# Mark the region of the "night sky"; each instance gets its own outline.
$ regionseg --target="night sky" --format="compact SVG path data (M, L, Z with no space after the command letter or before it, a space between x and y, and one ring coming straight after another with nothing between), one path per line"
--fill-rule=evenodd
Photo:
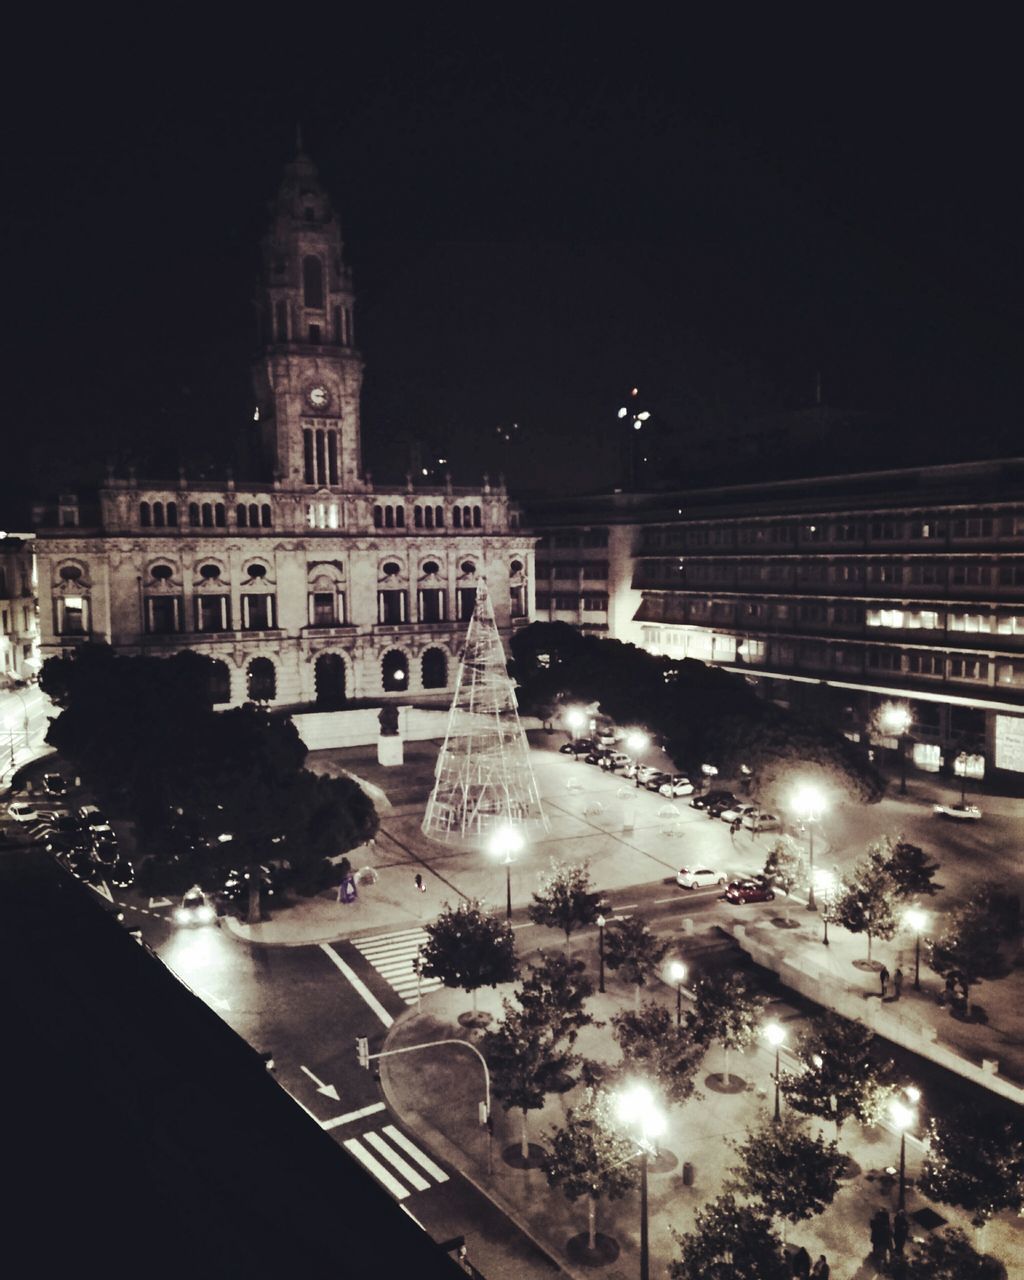
M396 9L383 22L290 30L285 12L242 33L85 27L44 43L26 30L23 60L5 89L4 281L7 306L0 525L27 519L26 498L98 476L109 454L152 474L174 474L179 456L196 467L225 461L250 422L251 300L267 204L293 147L296 121L340 214L357 293L357 337L368 364L363 403L364 460L377 476L402 476L412 460L448 456L457 481L503 470L518 489L554 492L620 484L618 407L631 384L639 385L684 483L699 452L707 479L738 478L727 450L708 446L750 423L812 406L818 373L827 407L862 413L881 433L839 431L822 446L838 468L1018 452L1023 397L1020 100L1013 33L972 19L972 28L866 27L880 17L853 8L821 25L750 24L738 9L719 30L601 27L492 11L485 31L438 10L409 28ZM798 470L807 458L780 446L777 471Z

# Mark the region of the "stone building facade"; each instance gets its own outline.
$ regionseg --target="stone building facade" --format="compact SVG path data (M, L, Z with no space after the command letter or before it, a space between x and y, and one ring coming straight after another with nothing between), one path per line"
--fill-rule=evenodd
M274 705L338 707L353 699L447 700L456 677L457 662L479 579L486 578L502 637L530 620L533 550L503 483L455 486L380 485L361 469L360 405L363 359L355 343L353 292L337 219L309 158L300 152L286 170L263 245L259 352L252 371L264 469L263 482L146 479L109 473L94 496L66 494L35 511L42 658L90 639L109 643L122 653L165 655L190 648L216 659L215 700L223 706L257 699Z
M39 664L33 548L33 534L4 532L0 536L0 690L22 684L36 675Z

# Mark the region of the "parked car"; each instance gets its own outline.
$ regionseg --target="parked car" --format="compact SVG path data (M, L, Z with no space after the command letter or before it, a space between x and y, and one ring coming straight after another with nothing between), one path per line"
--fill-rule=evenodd
M982 810L976 804L963 803L945 804L937 803L933 807L933 813L937 816L942 816L959 820L976 821L982 818Z
M722 900L735 904L742 904L754 902L769 902L774 900L775 895L771 887L762 879L743 879L730 882L722 896Z
M42 778L42 784L44 789L48 794L58 796L63 796L67 794L70 789L70 782L58 773L45 773Z
M701 810L706 810L713 805L720 805L724 808L736 803L736 797L730 792L723 790L711 790L699 795L693 796L690 801L690 807Z
M584 762L593 765L601 766L607 753L602 747L594 747L584 755Z
M758 806L748 803L737 803L722 811L720 816L722 820L731 824L736 821L740 821L749 813L756 811Z
M698 866L694 868L681 867L677 874L676 881L680 886L690 890L716 885L726 885L727 877L724 872L704 866Z
M667 780L660 785L659 790L662 795L671 798L692 795L694 788L688 777L684 775L667 775Z
M775 815L756 809L744 813L742 820L742 825L755 833L765 831L782 831L782 820Z
M119 853L116 841L109 839L98 839L93 842L92 849L95 860L103 866L114 866L119 860Z
M128 859L118 858L109 871L109 881L115 887L121 889L129 888L134 882L134 870L133 865Z
M12 821L23 823L38 822L41 815L33 803L17 801L8 804L7 815Z
M735 807L738 799L730 793L724 793L721 798L713 801L705 806L705 811L710 817L719 818L725 811Z
M174 917L177 924L188 927L203 925L213 923L216 919L216 911L199 885L196 884L184 894L180 906L175 910Z
M76 815L66 812L55 816L50 823L54 830L64 834L85 832L85 824Z
M591 738L581 738L576 740L563 743L559 748L560 753L577 755L584 754L594 748L597 744Z
M644 780L642 780L642 784L646 789L651 791L660 792L662 786L670 782L672 776L662 771L657 771Z
M601 767L608 771L616 771L628 767L631 759L628 754L618 751L610 750L605 752L600 762Z
M74 849L62 855L59 859L71 872L77 878L86 883L92 884L98 882L101 877L101 870L85 850Z
M77 813L80 820L87 826L91 827L104 826L109 827L109 820L103 812L95 804L84 804L78 808Z

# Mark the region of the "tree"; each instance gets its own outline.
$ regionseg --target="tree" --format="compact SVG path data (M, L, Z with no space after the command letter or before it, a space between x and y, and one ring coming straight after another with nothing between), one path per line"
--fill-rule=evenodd
M998 933L988 912L979 908L976 903L969 902L949 915L943 932L931 942L929 960L931 968L941 975L954 974L963 982L969 1013L971 988L984 978L991 978L1004 972Z
M929 856L919 847L904 840L902 836L895 837L886 835L870 845L868 851L869 857L877 859L893 882L895 897L901 901L934 894L943 886L933 883L939 864L930 860Z
M669 943L659 941L641 916L633 915L628 917L612 920L605 933L605 960L608 967L614 971L621 970L622 979L635 985L635 1007L639 1006L639 990L658 969L669 947Z
M672 1280L789 1280L791 1270L780 1239L773 1227L771 1219L758 1204L741 1205L732 1194L724 1194L697 1212L694 1231L690 1233L673 1233L681 1251L680 1259L669 1264L668 1272Z
M726 1189L756 1199L770 1216L793 1224L821 1213L833 1200L840 1186L840 1177L846 1162L834 1141L825 1141L820 1135L813 1137L807 1133L801 1121L791 1113L787 1113L777 1122L767 1119L741 1142L730 1141L740 1160L726 1181Z
M609 1098L601 1091L590 1090L581 1105L568 1109L564 1126L551 1131L547 1138L551 1149L544 1166L549 1187L560 1187L570 1203L585 1195L588 1200L588 1244L591 1251L596 1249L596 1213L598 1201L603 1197L617 1200L638 1184L637 1145L615 1121Z
M478 900L462 901L454 907L447 903L436 920L425 925L427 939L421 948L422 964L421 972L424 977L440 979L445 987L460 988L472 994L474 1015L477 1011L476 994L479 988L513 981L517 973L514 936L510 926L488 914Z
M868 857L855 866L852 878L848 880L844 878L832 906L831 918L852 933L865 933L868 941L868 959L871 959L872 943L875 938L886 940L893 938L899 923L895 909L896 887L880 859Z
M639 1068L641 1073L658 1081L670 1102L683 1102L693 1094L694 1078L701 1054L688 1026L677 1027L672 1013L667 1007L652 1001L644 1003L640 1010L622 1011L612 1017L615 1037L623 1054L626 1065Z
M929 1146L922 1167L918 1185L925 1195L968 1211L973 1226L980 1230L991 1216L1006 1208L1020 1209L1024 1187L1024 1145L1019 1127L988 1112L961 1106L946 1109L941 1115L933 1116L929 1124Z
M491 1069L494 1092L501 1100L504 1111L519 1109L522 1115L521 1150L524 1161L529 1157L527 1121L529 1111L543 1107L546 1095L556 1090L577 1060L568 1049L557 1046L551 1028L539 1026L532 1014L514 1006L509 1000L503 1000L504 1017L496 1028L484 1034L481 1047Z
M781 1073L780 1087L791 1107L798 1112L835 1123L837 1140L845 1120L853 1118L864 1124L873 1124L881 1117L888 1091L887 1087L892 1064L888 1062L879 1063L875 1055L876 1036L866 1027L832 1012L825 1012L808 1021L800 1033L794 1052L800 1065L798 1071Z
M1021 915L1020 900L1017 894L1008 891L1000 881L987 880L972 888L968 902L980 912L988 916L997 935L1002 939L1012 941L1019 937L1021 925Z
M529 918L534 924L563 930L567 948L572 932L595 923L600 913L600 894L593 890L588 864L566 864L552 860L551 870L545 878L528 909Z
M763 870L763 874L772 887L786 894L785 919L789 921L790 905L790 897L797 886L805 881L807 877L806 862L795 841L790 836L780 835L769 848Z
M584 1003L594 992L593 984L586 974L584 962L572 960L560 953L548 954L542 951L539 965L529 965L529 975L515 994L524 1014L540 1028L549 1029L556 1045L564 1041L571 1048L582 1028L592 1023L594 1018L584 1010Z
M949 1228L941 1234L930 1232L920 1244L915 1244L913 1254L909 1259L905 1273L906 1280L998 1280L1005 1271L995 1259L979 1254L972 1246L963 1232L957 1228Z
M710 972L698 980L694 988L696 1000L695 1009L691 1017L695 1038L705 1046L717 1039L722 1045L725 1053L724 1077L726 1085L730 1084L729 1057L731 1050L742 1051L755 1041L766 1001L764 996L752 990L749 981L741 975L722 972Z

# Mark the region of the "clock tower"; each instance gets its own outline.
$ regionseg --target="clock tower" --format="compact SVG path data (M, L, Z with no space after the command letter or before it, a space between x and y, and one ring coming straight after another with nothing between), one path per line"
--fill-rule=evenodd
M362 489L359 408L363 361L354 344L352 276L344 262L340 226L311 160L299 146L271 206L272 220L262 245L262 276L259 300L260 346L253 373L265 463L285 488L349 491Z

